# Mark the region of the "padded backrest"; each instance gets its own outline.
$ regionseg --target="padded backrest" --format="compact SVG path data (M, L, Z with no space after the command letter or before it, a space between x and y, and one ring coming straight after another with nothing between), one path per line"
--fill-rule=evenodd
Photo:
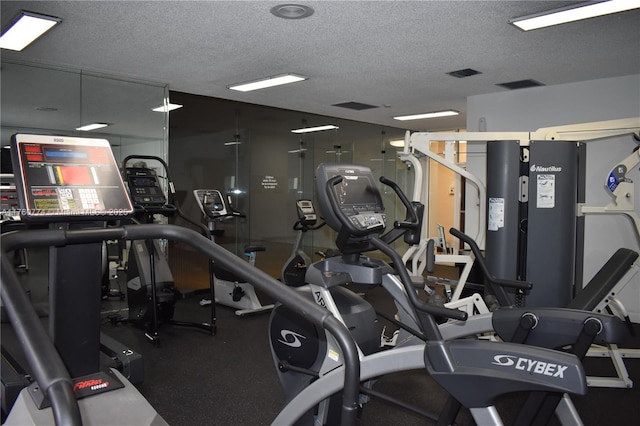
M615 252L605 264L569 304L567 307L573 309L588 310L592 310L596 307L627 272L639 256L637 252L624 248L620 248Z

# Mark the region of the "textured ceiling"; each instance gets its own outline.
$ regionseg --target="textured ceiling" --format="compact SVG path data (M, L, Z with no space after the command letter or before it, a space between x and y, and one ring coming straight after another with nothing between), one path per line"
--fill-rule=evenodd
M262 1L102 1L16 2L2 0L1 5L2 27L21 9L53 15L63 19L63 23L23 52L2 51L2 59L51 65L169 84L171 90L415 130L434 130L466 127L466 97L508 90L496 84L531 78L550 85L640 73L640 10L525 33L508 24L509 19L579 2L537 1L303 1L316 12L305 20L287 20L275 17L269 11L273 6L284 2ZM235 92L226 88L231 84L286 72L298 73L309 77L309 81L248 93ZM462 112L459 117L403 122L391 119L396 115L433 111L453 108ZM447 72L471 67L482 74L462 79L449 76ZM353 101L379 107L357 111L331 105Z

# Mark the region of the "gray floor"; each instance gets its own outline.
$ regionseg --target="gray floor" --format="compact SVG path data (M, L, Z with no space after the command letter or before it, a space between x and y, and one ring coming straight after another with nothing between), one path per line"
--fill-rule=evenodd
M126 324L112 325L109 317L118 316L127 317L126 302L114 298L103 302L103 331L141 353L144 357L145 381L138 388L170 425L267 425L274 419L283 403L283 398L270 354L267 333L268 314L237 318L231 309L219 306L217 335L212 336L200 330L168 325L160 328L160 347L154 347L143 334L142 330ZM587 396L573 398L586 425L638 425L638 417L634 409L640 400L640 360L628 360L627 365L637 386L632 389L603 389L591 388ZM416 371L380 378L375 388L419 405L427 410L438 411L447 397L425 372ZM362 425L411 425L426 424L424 419L374 400L363 410ZM190 294L178 302L174 319L207 321L209 310L198 305L200 295ZM507 422L516 414L522 396L516 395L501 400L499 407ZM367 298L375 306L385 310L389 308L388 300L380 287L367 292ZM598 373L611 371L606 360L589 358L585 363L588 372ZM16 344L9 324L2 324L2 343ZM31 290L34 301L46 293L46 285L33 281ZM460 425L473 424L467 412L463 412L458 420ZM636 325L636 336L631 344L640 347L640 328ZM41 310L46 314L46 302Z

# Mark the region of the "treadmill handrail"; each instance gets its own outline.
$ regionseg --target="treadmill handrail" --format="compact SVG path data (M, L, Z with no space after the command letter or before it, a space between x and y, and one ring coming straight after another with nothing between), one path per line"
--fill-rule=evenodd
M58 229L17 231L4 234L0 242L2 262L2 288L1 295L13 325L25 331L21 341L40 387L47 393L52 403L56 424L81 424L78 411L78 422L72 416L78 405L59 397L67 387L55 385L61 381L70 385L70 378L60 358L28 300L21 290L15 273L6 258L6 253L19 248L46 246L59 246L98 242L106 240L143 240L166 239L184 243L213 259L218 263L309 321L328 330L336 339L342 351L345 369L342 415L342 425L356 424L359 391L360 365L357 347L348 329L329 312L257 268L248 268L246 262L195 231L175 225L153 224L125 225L120 227L70 230ZM22 316L21 311L28 312ZM62 423L58 419L66 419ZM49 366L55 364L54 369Z

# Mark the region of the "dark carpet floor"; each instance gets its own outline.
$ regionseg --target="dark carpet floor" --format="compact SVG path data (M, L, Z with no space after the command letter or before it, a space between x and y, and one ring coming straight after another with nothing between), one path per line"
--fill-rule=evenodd
M208 425L266 425L272 422L284 401L270 353L267 333L268 313L240 318L235 316L232 308L218 307L217 335L212 336L201 330L169 325L160 328L160 345L156 348L144 335L142 330L126 324L113 325L109 317L118 316L127 317L126 302L114 298L103 303L103 322L102 331L142 354L144 358L145 380L137 387L168 423L175 426ZM572 398L586 425L637 425L640 420L635 410L640 402L640 359L629 359L626 364L637 387L630 389L612 389L590 388L587 396ZM437 412L445 402L446 395L424 371L414 371L381 378L374 388L417 404L425 409ZM372 400L363 411L362 425L415 425L428 423L424 419L376 400ZM209 309L199 305L200 295L190 294L178 301L174 318L179 320L208 321ZM498 406L507 424L518 411L521 394L504 399ZM593 375L612 372L606 359L588 359L585 363L587 371ZM375 306L389 307L383 289L377 288L367 292L366 298ZM2 342L11 345L13 341L10 324L2 324ZM468 412L463 411L457 421L461 425L473 424ZM640 348L640 327L636 326L636 336L632 344Z

